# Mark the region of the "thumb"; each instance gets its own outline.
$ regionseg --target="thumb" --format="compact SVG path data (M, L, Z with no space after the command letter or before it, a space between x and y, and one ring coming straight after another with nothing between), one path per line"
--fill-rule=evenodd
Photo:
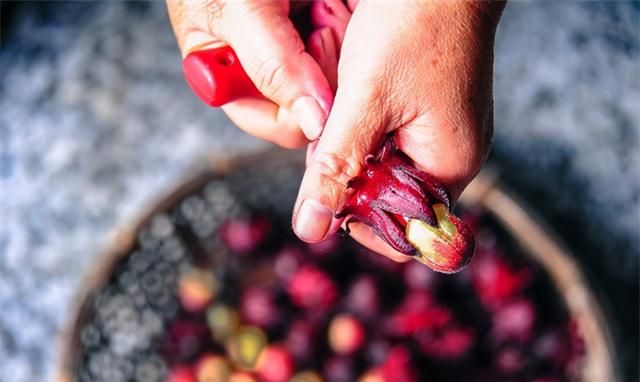
M289 110L294 114L307 138L311 140L317 139L321 133L333 100L333 96L329 84L317 62L305 50L305 46L293 24L288 17L288 2L261 1L255 2L233 2L226 3L216 33L234 49L243 67L252 81L264 96L279 105Z
M202 4L167 0L170 17L183 57L194 51L227 44L233 48L242 66L249 77L263 95L276 104L292 112L305 135L310 140L318 139L334 98L328 82L316 61L306 52L301 38L288 17L289 1L257 1L239 0L229 1L215 0Z
M334 105L322 135L313 154L309 158L294 210L293 219L293 230L300 239L309 242L319 242L339 228L340 221L334 218L335 211L341 206L347 182L361 172L365 157L377 148L385 135L385 128L389 121L385 116L375 91L358 92L356 87L343 86L338 88Z

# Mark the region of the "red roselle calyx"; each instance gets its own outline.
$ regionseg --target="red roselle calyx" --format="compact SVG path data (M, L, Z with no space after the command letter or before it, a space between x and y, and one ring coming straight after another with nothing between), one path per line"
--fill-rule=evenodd
M346 187L354 191L336 215L337 219L346 217L346 229L353 220L362 222L370 226L378 236L399 252L411 256L436 271L446 273L454 273L459 271L470 261L475 249L475 242L471 230L451 212L451 203L449 194L445 187L430 175L415 168L407 157L397 147L390 136L377 156L368 156L365 160L365 168L362 174L350 180Z

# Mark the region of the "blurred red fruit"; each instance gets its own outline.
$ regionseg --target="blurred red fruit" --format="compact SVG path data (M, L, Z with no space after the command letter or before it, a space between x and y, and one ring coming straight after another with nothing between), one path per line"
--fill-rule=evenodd
M390 316L386 326L389 333L398 336L406 336L427 330L434 330L442 327L451 321L452 317L451 311L445 307L436 305L429 306L425 306L420 309L414 309L403 304L403 306ZM421 305L425 300L420 300Z
M551 329L540 334L535 340L533 344L533 351L536 357L557 366L562 366L567 362L570 356L570 352L567 335L566 333L559 329Z
M575 319L571 319L568 324L568 331L570 340L571 352L574 356L578 357L584 355L585 351L585 342L583 337L580 333L580 328L577 321Z
M416 339L422 352L427 356L431 358L446 361L452 361L460 358L468 353L473 345L475 340L475 331L470 328L466 328L453 325L436 331L425 331L418 334Z
M297 320L290 325L285 342L287 348L296 359L300 362L309 361L313 356L316 345L315 341L317 332L316 328L309 321Z
M532 302L524 298L519 298L504 305L494 312L493 319L493 324L491 332L492 337L496 340L498 344L507 341L513 341L521 343L527 342L533 337L536 318L536 313L535 308Z
M256 371L262 381L267 382L287 382L293 375L295 366L293 359L288 351L283 346L273 345L269 345L263 350L258 359Z
M413 261L406 264L404 271L404 280L408 288L413 289L428 290L432 288L437 278L437 274L429 268L418 262Z
M336 286L333 281L326 272L312 265L305 265L296 272L287 285L287 291L293 303L299 306L310 309L325 311L331 308L335 302L338 296L338 291Z
M375 279L370 276L362 276L356 280L350 287L346 297L346 308L365 318L373 318L378 314L380 305L378 288Z
M496 370L503 375L511 375L519 373L523 369L525 361L522 352L520 348L512 346L501 349L496 355L494 361Z
M287 280L294 275L304 260L304 256L299 248L292 246L285 246L276 253L274 263L274 270L277 275L284 280Z
M208 330L207 326L203 323L186 320L177 320L169 324L167 333L168 337L165 346L171 358L179 360L183 360L191 358L200 352L202 345L202 340L207 338Z
M379 368L375 368L365 372L358 380L358 382L385 382L381 371Z
M200 312L205 310L215 297L217 292L218 287L217 282L213 274L209 270L193 268L181 274L179 280L178 291L180 302L184 309L190 312Z
M327 381L336 382L353 382L355 379L355 371L353 361L349 358L344 357L340 356L331 356L325 363L323 369L323 375Z
M225 343L228 338L236 331L239 326L239 319L237 311L233 308L224 304L219 303L211 306L207 309L206 316L206 320L213 338L220 343Z
M305 371L295 374L290 381L291 382L323 382L323 380L321 376L315 372L313 371L307 370L309 371Z
M329 326L328 333L328 341L331 348L336 354L346 355L354 353L362 347L365 341L365 330L361 323L354 317L348 314L341 314L333 318Z
M179 366L170 370L167 378L167 382L198 382L195 374L191 367L187 366Z
M267 238L271 227L267 219L260 217L253 217L249 218L240 218L228 220L222 224L219 231L219 235L224 245L230 250L237 253L247 253L254 250L260 246Z
M267 345L267 338L265 334L260 328L252 326L244 326L236 330L226 343L227 353L234 366L242 370L254 370L256 367L263 352Z
M386 339L382 338L375 338L368 341L369 342L366 348L365 353L365 358L368 363L374 365L380 364L386 360L388 355L388 352L391 347L390 343Z
M426 310L434 305L435 300L431 292L424 290L416 290L408 292L402 302L400 309L407 311L418 312Z
M235 372L229 377L228 382L257 382L256 378L250 374L245 372Z
M408 348L400 345L390 349L387 358L381 367L381 373L385 382L417 382L418 380L417 375L411 362L411 353Z
M227 359L223 356L209 353L202 356L200 358L197 362L195 367L197 380L199 382L222 381L228 381L232 371Z
M478 254L476 259L471 265L472 278L475 290L480 299L487 308L492 309L498 306L505 301L521 292L529 283L531 276L529 269L516 269L506 262L502 255L495 253L482 252Z
M270 289L263 287L252 287L244 290L241 297L240 306L240 311L242 319L247 323L265 327L273 326L280 321L282 317L279 307L275 299L275 295Z

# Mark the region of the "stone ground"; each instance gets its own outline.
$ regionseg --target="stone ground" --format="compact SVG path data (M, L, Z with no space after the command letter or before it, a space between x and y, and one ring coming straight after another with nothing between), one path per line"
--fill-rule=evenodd
M117 228L124 225L172 188L192 170L211 158L241 155L267 146L235 129L219 111L205 108L190 93L182 78L179 58L162 2L60 3L2 2L2 50L0 54L0 311L0 381L27 382L45 380L51 377L56 360L55 338L66 321L81 278ZM565 240L581 261L615 321L628 380L637 380L638 334L638 270L640 198L640 41L640 3L606 2L513 2L507 6L497 37L495 72L495 141L490 163L498 168L504 181L533 206Z

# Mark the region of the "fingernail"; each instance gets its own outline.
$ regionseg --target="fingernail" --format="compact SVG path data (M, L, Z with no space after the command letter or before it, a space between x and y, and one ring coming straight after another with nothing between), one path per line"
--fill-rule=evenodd
M317 242L323 240L328 230L332 220L333 214L331 210L325 206L312 199L305 199L301 205L296 215L294 229L297 235L303 240L307 242Z
M326 117L326 115L324 111L315 99L310 96L304 96L294 102L292 106L292 110L305 136L312 141L317 139L321 135Z

